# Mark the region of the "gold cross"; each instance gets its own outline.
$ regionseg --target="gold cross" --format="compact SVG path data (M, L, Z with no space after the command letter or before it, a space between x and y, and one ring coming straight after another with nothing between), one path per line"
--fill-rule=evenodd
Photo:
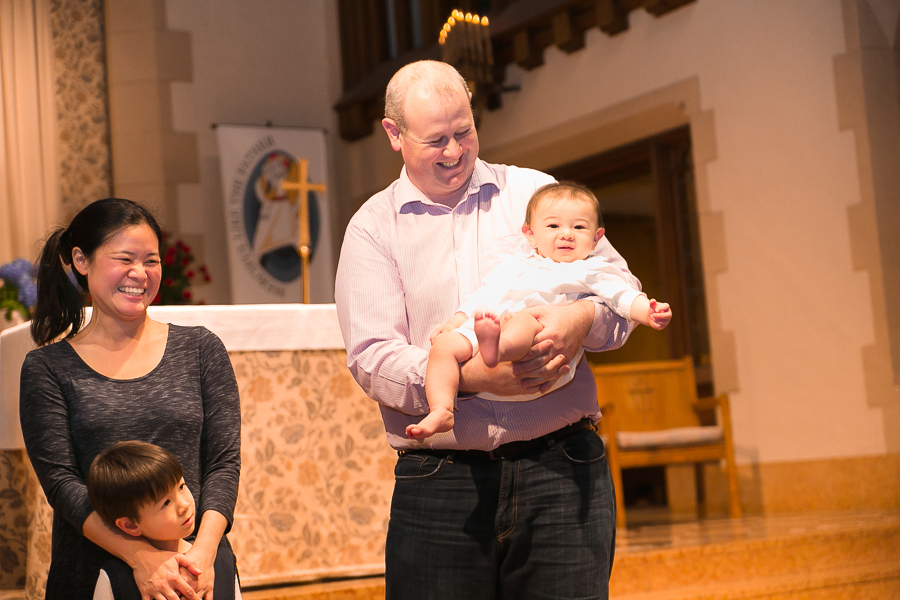
M309 292L310 287L309 278L309 259L311 251L311 238L310 231L308 193L312 191L326 192L326 183L308 183L308 159L297 159L297 181L282 180L280 184L282 191L297 191L299 198L299 225L298 248L301 259L303 290L303 303L310 303Z

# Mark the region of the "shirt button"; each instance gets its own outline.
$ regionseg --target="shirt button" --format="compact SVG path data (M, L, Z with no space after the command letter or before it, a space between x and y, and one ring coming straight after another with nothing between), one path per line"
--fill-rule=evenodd
M505 424L506 423L509 421L508 417L505 416L501 418L501 422Z

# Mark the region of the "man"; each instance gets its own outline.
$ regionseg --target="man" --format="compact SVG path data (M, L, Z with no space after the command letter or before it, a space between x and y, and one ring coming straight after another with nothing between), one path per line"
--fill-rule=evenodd
M431 332L453 314L462 301L501 260L526 242L520 232L527 202L534 191L554 179L538 171L485 163L478 158L478 142L466 83L450 65L423 60L400 69L388 85L383 124L393 149L402 153L405 165L398 180L368 201L352 219L346 231L336 281L336 301L351 372L369 396L379 402L390 445L400 451L386 547L386 595L387 599L606 598L614 548L615 498L601 440L589 426L600 418L591 371L583 359L570 384L528 402L493 402L477 397L480 392L509 396L550 388L580 347L609 350L623 344L630 330L626 322L603 305L585 299L567 306L528 309L544 325L530 353L519 363L487 368L477 355L461 366L454 430L420 441L407 439L405 429L429 412L423 385ZM598 251L627 272L625 263L603 237Z

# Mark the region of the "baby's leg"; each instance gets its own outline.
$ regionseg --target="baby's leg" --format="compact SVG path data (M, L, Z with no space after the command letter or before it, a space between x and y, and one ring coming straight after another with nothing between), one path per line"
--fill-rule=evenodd
M475 332L479 342L479 351L485 364L489 367L495 366L500 362L517 360L525 356L532 346L534 337L543 327L532 315L523 312L513 314L501 327L497 316L490 313L486 313L475 316L474 325Z
M430 411L424 419L417 424L408 426L406 430L407 436L412 439L423 439L440 432L450 431L454 424L453 408L459 385L459 363L469 358L472 353L472 345L463 335L453 332L446 332L437 336L429 354L429 360L426 372L425 389Z

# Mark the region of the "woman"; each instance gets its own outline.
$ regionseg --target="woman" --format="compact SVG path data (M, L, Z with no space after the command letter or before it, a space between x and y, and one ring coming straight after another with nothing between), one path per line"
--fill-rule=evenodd
M107 199L92 203L77 214L68 227L54 231L43 247L38 272L38 297L31 333L39 348L28 353L21 375L20 416L27 452L54 513L52 551L46 598L91 599L101 565L113 554L133 568L135 580L143 598L178 598L177 592L190 599L211 598L215 575L213 565L220 542L229 551L224 535L231 526L237 493L240 464L240 410L237 386L231 364L221 340L204 328L169 325L149 319L146 311L160 286L159 226L149 210L129 200ZM160 445L174 454L184 468L184 480L195 497L198 519L195 544L183 555L157 550L143 539L130 537L107 527L90 506L84 482L94 456L114 443L125 440L138 440ZM68 278L66 266L70 267L80 286L91 294L93 308L90 322L82 328L84 317L80 293ZM179 567L186 567L198 578L196 594L179 573Z

